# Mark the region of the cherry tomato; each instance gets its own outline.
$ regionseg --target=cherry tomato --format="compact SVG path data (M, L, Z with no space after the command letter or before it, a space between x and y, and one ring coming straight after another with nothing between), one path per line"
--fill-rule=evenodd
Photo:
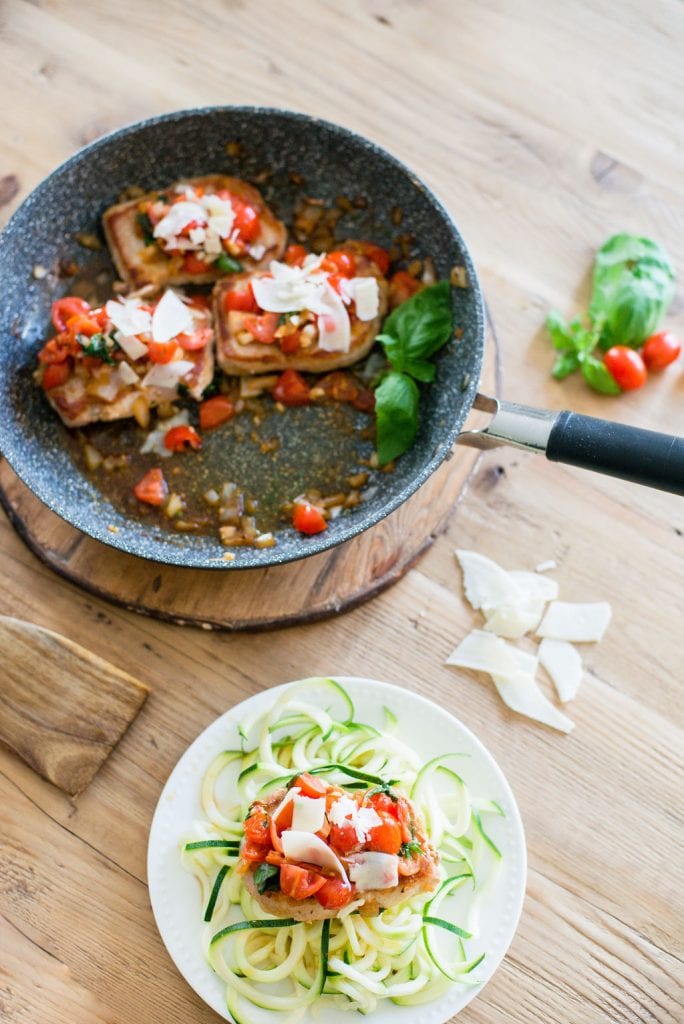
M209 430L217 427L231 419L235 414L235 408L233 402L228 396L221 395L217 395L202 402L199 408L199 418L201 430Z
M293 354L301 349L301 334L298 330L279 338L278 340L281 350L285 354Z
M396 819L398 819L398 800L394 800L386 793L381 792L373 795L369 798L369 802L377 812L384 812L389 814Z
M213 336L213 330L209 327L198 327L192 334L182 333L177 336L176 340L183 350L188 351L195 351L203 349L211 340Z
M200 274L208 272L211 269L210 264L193 253L189 252L184 256L182 266L182 272L190 274Z
M355 276L356 272L356 260L353 254L342 250L338 250L327 254L321 264L322 268L327 272L339 275L346 278L351 278Z
M303 245L297 244L291 244L286 249L284 258L286 263L291 266L297 266L301 267L307 255L307 251Z
M275 866L281 866L285 861L284 855L276 850L270 849L265 858L266 862Z
M298 503L295 508L293 516L293 526L300 532L309 535L313 535L323 531L327 528L327 523L320 511L313 506L307 503Z
M626 346L617 345L610 348L605 354L604 363L612 376L623 391L635 390L643 386L647 378L647 370L643 360L638 352Z
M185 303L194 309L204 311L210 310L210 301L209 296L198 292L185 296Z
M100 333L101 329L100 324L93 317L80 313L69 317L66 322L66 330L69 335L74 338L81 334L91 337L95 334Z
M351 820L345 821L340 824L332 824L330 829L329 838L330 845L340 854L347 856L362 849L362 844L359 840L355 827Z
M147 344L148 356L151 361L157 364L166 364L172 361L177 350L177 346L174 341L168 342L157 342L150 340Z
M373 261L384 276L387 274L390 263L389 254L384 248L369 242L361 242L362 250L368 258Z
M346 886L341 878L331 878L326 880L323 886L315 893L315 897L320 904L327 909L338 908L345 906L355 897L356 890L354 885Z
M241 285L238 285L225 292L223 298L224 311L228 312L233 310L254 313L258 312L259 308L253 293L251 282L247 282Z
M405 270L399 270L391 278L389 284L389 290L391 305L395 306L399 305L417 293L421 288L421 283Z
M298 787L301 791L302 795L312 798L319 798L325 796L329 788L328 784L321 779L306 772L304 772L295 779L293 783L293 787Z
M66 329L66 320L71 317L77 314L87 314L90 309L89 304L83 299L76 297L64 297L53 302L51 312L52 321L57 331L62 332Z
M268 848L262 844L257 844L245 839L240 849L240 855L243 860L255 863L263 862L267 856Z
M78 355L82 350L80 345L75 339L71 338L66 334L62 333L49 340L41 350L38 356L39 361L45 364L51 364L62 363L71 355Z
M268 815L263 807L258 806L253 809L251 815L244 821L244 831L246 839L251 843L258 845L265 845L271 848L270 827L270 820Z
M275 340L275 333L277 329L279 320L279 313L268 312L258 316L250 316L245 318L244 323L244 329L250 332L257 341L264 344L272 344Z
M43 389L47 391L62 385L68 380L72 370L71 359L64 362L57 362L46 366L43 375L42 383Z
M173 452L181 452L191 448L196 451L200 449L202 444L201 438L194 428L186 425L181 425L172 428L167 431L164 437L164 447Z
M246 243L253 242L259 235L261 226L260 215L257 209L252 205L237 196L231 195L230 199L234 215L233 228L237 229L240 239Z
M379 815L382 820L381 824L375 826L369 830L367 844L369 850L389 854L398 854L402 842L400 825L392 815L384 811L378 811Z
M280 889L283 894L294 899L306 899L318 892L326 882L325 877L309 870L292 864L284 863L280 869Z
M168 488L161 469L159 468L153 468L144 475L133 488L134 495L142 502L155 506L161 506L164 502L168 494Z
M641 351L641 356L648 370L655 371L663 369L677 359L681 352L681 343L679 339L673 332L663 331L654 334L647 339Z
M286 369L281 375L272 392L274 398L287 406L299 406L308 404L310 400L310 390L304 378L296 370Z

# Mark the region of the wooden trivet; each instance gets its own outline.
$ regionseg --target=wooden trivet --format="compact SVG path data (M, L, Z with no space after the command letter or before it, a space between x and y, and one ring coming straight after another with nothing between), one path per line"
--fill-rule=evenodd
M27 489L4 461L0 466L0 502L15 529L28 546L48 567L91 593L131 610L183 625L225 630L260 630L313 621L356 606L399 580L444 529L480 455L476 450L457 446L450 457L410 499L383 521L348 542L326 552L299 561L262 570L202 570L160 565L117 551L77 531L50 511ZM499 363L497 341L490 323L481 388L491 394L498 394Z

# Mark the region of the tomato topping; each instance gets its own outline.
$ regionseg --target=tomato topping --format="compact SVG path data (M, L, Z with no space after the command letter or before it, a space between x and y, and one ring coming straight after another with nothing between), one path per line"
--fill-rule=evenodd
M188 447L196 451L200 449L202 443L201 438L194 428L186 425L181 425L172 428L167 431L164 437L164 447L173 452L182 452Z
M397 802L396 807L397 815L401 831L401 837L402 843L409 843L413 836L411 826L411 812L408 804L406 800L400 797Z
M281 349L284 354L292 354L300 350L301 346L301 333L297 331L292 332L292 333L279 338L278 341Z
M258 316L250 316L245 318L243 326L245 330L249 331L258 342L265 344L272 344L275 340L275 333L277 329L279 320L279 313L268 312Z
M200 274L208 272L211 268L211 265L190 251L183 257L182 272L190 274Z
M45 364L51 364L62 363L71 355L78 355L82 350L80 345L75 339L71 338L66 334L60 334L49 340L41 350L38 356L39 361Z
M91 337L102 330L97 320L90 316L80 313L68 318L66 322L66 330L71 337L76 337L81 334Z
M307 255L307 251L303 245L297 244L291 244L286 248L284 259L287 264L291 266L297 266L301 267Z
M318 892L326 884L326 877L301 867L284 862L280 868L280 889L283 894L297 900L306 899Z
M90 310L89 304L83 299L76 297L64 297L53 302L51 310L51 315L52 321L57 331L62 332L66 329L66 320L78 314L87 314Z
M240 849L240 855L243 860L256 863L264 861L267 856L267 849L266 845L253 843L246 839L243 843Z
M251 843L258 845L265 845L271 848L270 827L270 822L269 815L263 807L255 807L250 815L244 822L244 830L246 839Z
M635 390L643 386L647 378L647 370L643 360L638 352L626 346L617 345L610 348L605 354L604 363L611 375L623 391Z
M340 824L332 824L330 829L329 840L330 845L340 854L344 856L360 851L363 845L359 840L355 827L351 820L345 821Z
M381 792L372 795L368 798L371 805L378 813L383 812L387 813L398 819L398 800L393 800L387 793Z
M266 862L275 866L281 866L285 861L284 855L276 850L270 848L269 851L266 855Z
M210 307L210 299L207 295L197 292L193 294L185 296L185 304L190 306L191 308L202 311L208 311Z
M295 779L293 783L293 787L299 787L303 796L311 798L319 798L325 796L330 787L321 779L306 772L304 772Z
M399 270L391 278L389 284L391 303L394 306L398 305L410 298L421 289L421 283L405 270Z
M673 332L663 331L652 335L646 340L641 351L641 356L648 370L653 371L661 370L676 360L681 352L681 343L679 339Z
M351 403L358 411L369 413L374 412L375 406L375 395L372 390L365 388L359 388L358 393Z
M285 406L300 406L308 404L310 400L310 389L303 377L296 370L286 369L281 375L272 392L274 398Z
M200 350L205 347L212 338L213 333L211 327L199 327L192 334L182 333L177 336L176 340L183 350L188 351L195 351Z
M390 814L382 810L377 812L383 822L369 830L367 845L369 850L389 854L398 854L402 843L400 826L397 820Z
M71 360L58 362L46 365L43 375L42 384L43 388L47 391L62 385L67 381L71 373L72 367Z
M150 340L147 345L149 359L154 363L159 364L166 364L172 361L177 350L177 346L174 341L166 342L157 342Z
M133 488L134 495L142 502L155 506L161 506L164 502L168 493L168 488L161 469L159 468L153 468L144 475Z
M253 242L259 235L261 226L259 213L256 208L238 197L231 195L230 199L234 214L233 226L238 232L241 239L245 242Z
M199 408L199 418L201 430L209 430L217 427L231 419L235 414L235 408L233 402L228 396L221 395L217 395L202 402Z
M232 310L253 313L257 313L259 308L253 293L251 282L248 282L234 287L225 292L223 298L223 303L226 313Z
M347 278L351 278L355 276L356 272L356 260L353 254L342 250L338 251L334 251L326 255L320 266L327 272Z
M388 252L384 248L369 242L361 242L362 250L368 258L374 262L382 274L386 275L389 269L390 261Z
M307 503L300 503L296 504L293 516L293 526L300 532L309 535L313 535L321 532L327 529L327 523L319 509Z
M400 856L398 860L398 875L404 877L409 877L416 874L421 870L422 862L421 856L416 856L406 857Z
M346 886L341 878L331 878L325 880L324 884L318 890L315 894L315 898L321 905L327 909L340 908L348 904L354 898L356 891L354 885Z

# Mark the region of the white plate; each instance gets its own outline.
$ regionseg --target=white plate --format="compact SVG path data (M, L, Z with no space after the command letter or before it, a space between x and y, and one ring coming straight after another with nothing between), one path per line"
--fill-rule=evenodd
M461 722L423 697L389 684L361 678L335 677L348 691L355 704L359 720L382 727L385 704L398 716L397 734L425 759L456 750L469 754L458 766L472 795L498 800L507 816L488 819L488 830L503 853L503 867L496 889L482 911L477 947L486 951L486 959L476 972L480 986L461 990L456 987L434 1002L415 1007L398 1006L386 1000L372 1016L372 1024L412 1024L419 1018L422 1024L442 1024L466 1005L493 975L513 939L522 908L526 876L526 853L523 829L517 805L506 779L489 752ZM212 760L223 749L240 748L236 724L252 713L267 710L289 683L259 693L219 717L197 738L179 760L162 791L152 823L148 849L148 875L150 898L159 932L180 973L201 998L223 1018L231 1020L225 1005L225 985L204 960L201 945L203 922L197 881L180 863L180 839L202 813L199 798L201 778ZM329 1012L316 1009L316 1024L335 1024L356 1017L331 1008ZM302 1024L313 1021L308 1012Z

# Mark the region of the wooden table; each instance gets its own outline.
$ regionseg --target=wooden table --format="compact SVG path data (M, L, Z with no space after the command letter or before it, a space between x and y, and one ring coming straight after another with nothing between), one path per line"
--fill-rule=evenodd
M393 681L437 699L470 726L498 758L520 803L529 845L528 893L518 934L499 973L460 1018L463 1022L572 1024L681 1021L683 878L681 849L682 587L684 508L681 500L507 451L483 458L446 534L398 585L364 607L331 621L263 635L210 634L146 620L87 596L40 565L4 521L0 525L1 609L65 633L152 685L152 695L126 737L82 797L73 803L4 750L0 754L0 1018L13 1024L89 1024L126 1021L209 1022L216 1019L176 973L155 930L144 880L149 822L163 782L187 743L222 710L263 687L313 673L363 674ZM368 135L408 162L446 199L472 247L503 345L505 396L556 408L567 407L674 432L684 426L684 376L680 365L619 400L601 398L573 378L560 385L548 377L552 356L541 322L551 305L572 313L585 298L592 250L616 229L635 230L662 240L684 274L682 7L675 0L512 3L368 0L366 4L270 2L9 2L2 22L0 200L5 218L46 172L81 145L114 127L161 111L213 103L260 103L286 106L327 117ZM615 612L606 639L586 652L587 676L570 713L578 725L568 738L509 714L484 679L442 666L451 647L476 621L464 602L451 552L455 544L485 552L511 568L556 559L562 594L568 600L608 599ZM681 292L667 324L684 329Z

